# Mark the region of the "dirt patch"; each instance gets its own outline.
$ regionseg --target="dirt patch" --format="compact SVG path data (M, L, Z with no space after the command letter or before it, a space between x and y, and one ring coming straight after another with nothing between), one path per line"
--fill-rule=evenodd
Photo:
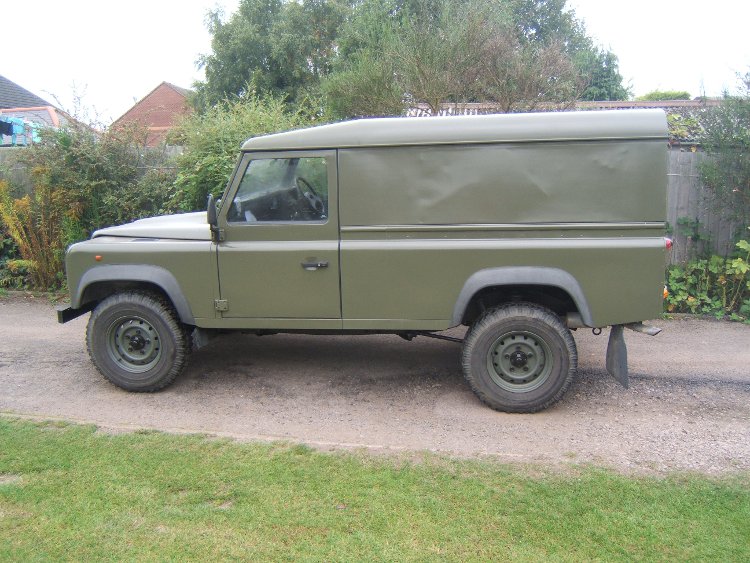
M16 485L21 483L22 477L18 475L8 474L0 474L0 486L12 485Z

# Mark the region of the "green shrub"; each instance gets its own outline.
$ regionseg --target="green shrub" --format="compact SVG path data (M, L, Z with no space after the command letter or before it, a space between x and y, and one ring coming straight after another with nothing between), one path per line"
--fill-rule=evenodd
M670 266L667 272L667 282L669 293L664 306L668 312L712 315L718 318L726 318L750 323L750 242L742 240L737 244L738 254L730 258L715 256L705 259L692 260L683 266L678 265Z
M20 258L17 246L14 241L5 231L4 223L0 222L0 294L7 289L23 289L27 286L28 268L28 263Z
M681 100L690 100L690 95L688 91L670 90L663 91L659 90L654 90L642 96L637 97L635 101L658 101Z
M35 174L37 183L45 184L53 190L61 190L74 209L79 225L68 223L72 233L85 238L95 229L159 213L167 207L166 203L173 197L174 169L165 151L145 147L146 129L136 124L128 124L99 133L85 126L76 125L58 130L49 130L44 133L42 142L28 147L19 158Z
M23 261L15 264L15 271L6 263L0 282L8 286L18 286L24 273L28 272L28 282L31 288L43 290L59 288L64 282L63 269L64 250L68 245L85 239L96 229L174 210L176 170L165 151L145 148L145 129L136 125L117 128L100 133L81 125L72 125L66 128L43 131L42 141L18 152L18 161L26 166L33 178L30 194L20 198L6 182L0 188L0 219Z

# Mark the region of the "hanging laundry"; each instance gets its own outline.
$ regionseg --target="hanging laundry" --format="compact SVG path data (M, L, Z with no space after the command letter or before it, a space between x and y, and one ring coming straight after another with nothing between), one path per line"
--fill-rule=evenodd
M9 136L13 134L13 124L3 119L0 119L0 135L7 135Z
M25 127L23 119L17 118L9 118L13 128L11 144L15 146L18 144L18 136L23 134L24 140L22 144L26 144L25 141Z
M40 132L43 126L40 124L35 122L31 122L28 124L30 128L31 143L39 143L41 140Z

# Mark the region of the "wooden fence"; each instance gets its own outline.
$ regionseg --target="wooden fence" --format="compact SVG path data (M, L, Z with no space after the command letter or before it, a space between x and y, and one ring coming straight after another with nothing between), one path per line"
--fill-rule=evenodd
M736 227L721 210L716 209L708 200L700 182L699 171L700 162L707 157L703 152L673 146L669 151L668 164L667 219L674 243L670 261L674 264L682 263L707 251L716 254L726 256L734 250L734 238Z

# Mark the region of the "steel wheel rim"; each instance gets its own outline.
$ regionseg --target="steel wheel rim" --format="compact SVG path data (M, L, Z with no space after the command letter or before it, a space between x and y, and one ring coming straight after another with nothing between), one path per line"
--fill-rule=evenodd
M488 370L491 380L502 389L513 392L530 392L540 387L550 376L553 366L551 349L545 340L533 332L525 331L508 331L495 340L489 348L487 360Z
M115 320L110 326L107 337L107 348L110 358L120 367L126 371L133 373L145 373L154 367L161 358L162 352L161 340L158 332L150 322L140 316L128 316Z

